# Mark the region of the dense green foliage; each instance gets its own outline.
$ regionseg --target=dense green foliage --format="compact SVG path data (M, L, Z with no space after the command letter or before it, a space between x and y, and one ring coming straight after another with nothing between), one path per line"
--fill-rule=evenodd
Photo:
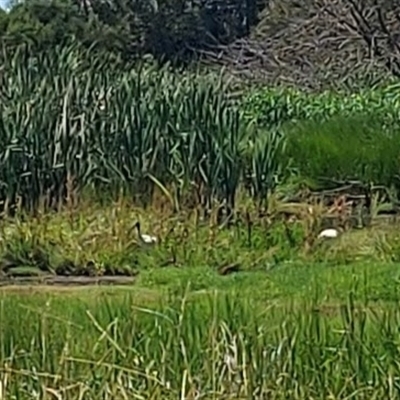
M186 12L184 2L160 1L157 8L141 9L137 3L92 3L92 10L65 3L34 3L18 5L8 14L0 13L1 56L0 75L0 207L15 214L0 220L0 279L7 281L26 276L140 274L138 279L155 286L165 284L167 273L175 274L181 284L191 282L195 289L207 289L216 281L225 291L227 282L247 282L249 289L199 301L173 297L155 309L137 309L130 296L112 303L94 298L95 306L76 301L37 302L11 296L0 297L0 398L56 397L69 399L188 398L322 399L333 398L398 398L398 306L389 306L384 310L367 307L370 300L399 300L395 263L400 260L399 231L386 221L377 226L345 232L331 242L316 239L323 226L326 207L292 200L292 180L353 179L392 187L399 198L400 133L398 84L351 93L328 93L316 94L270 88L246 88L234 96L224 74L201 73L195 68L180 70L160 61L190 59L197 48L243 35L235 21L228 25L205 9ZM371 263L364 270L362 289L358 292L349 285L353 273L350 267L326 268L356 262ZM152 248L132 228L139 219L144 231L160 239ZM266 302L294 294L302 301L265 308ZM322 307L319 300L332 300L348 299L348 304L338 307ZM235 220L219 218L223 203L226 212L235 211ZM154 205L150 211L136 208L138 202ZM375 202L369 209L369 217L378 213ZM356 308L354 298L364 301L365 307ZM88 202L84 192L99 195ZM373 262L392 263L377 269ZM47 206L57 207L57 212L49 212ZM26 214L20 207L36 210Z
M269 128L282 125L288 122L311 120L317 122L323 122L333 117L350 117L361 114L372 116L382 122L382 128L389 128L400 123L400 84L395 81L390 84L360 90L352 92L346 91L340 91L336 92L326 91L319 93L313 93L305 92L300 89L296 90L281 88L260 88L250 91L246 97L243 107L248 118L254 118L262 125Z
M179 203L181 193L194 188L208 205L212 198L227 201L232 207L238 186L246 170L253 171L250 178L256 198L264 198L278 169L279 136L270 134L261 135L241 118L240 110L231 99L221 79L188 73L177 75L167 66L160 70L151 64L126 71L121 70L117 63L102 57L90 58L90 53L74 48L64 48L33 57L21 50L7 59L3 81L0 135L0 178L3 183L0 196L10 204L19 197L31 207L44 197L58 201L63 198L68 180L74 180L77 191L85 188L100 189L104 187L139 194L149 195L155 185L164 187L170 185L175 190L172 201Z
M196 194L196 200L209 208L213 200L226 202L233 209L240 187L245 186L260 205L276 186L296 174L315 181L322 177L340 180L352 179L381 184L399 191L397 150L400 100L397 83L352 93L345 92L316 94L277 88L246 89L241 98L234 100L224 79L209 73L183 72L166 65L160 69L152 57L172 59L190 47L191 35L206 37L204 27L187 30L194 17L203 24L207 20L202 13L211 8L186 10L185 3L163 1L146 8L134 3L130 9L125 3L112 4L94 2L89 10L67 2L42 3L35 0L15 6L8 15L2 12L0 25L3 45L1 83L1 134L0 197L7 207L20 199L29 207L35 207L44 196L51 203L57 203L66 196L67 183L77 192L90 188L99 191L106 187L115 192L127 192L145 200L149 199L155 187L160 187L177 209L187 193ZM222 33L211 37L224 41ZM70 39L81 44L69 45Z
M4 53L4 72L1 76L2 86L0 165L1 197L8 206L20 198L27 207L35 207L40 199L47 198L50 204L57 203L66 196L67 186L79 193L84 189L122 191L147 201L156 187L161 188L177 209L188 193L195 194L198 202L210 208L212 200L224 201L232 208L241 185L248 188L254 200L262 203L277 184L296 174L316 180L322 177L342 180L357 179L367 183L383 184L399 191L398 168L399 99L396 85L352 95L324 93L315 95L283 90L253 92L240 98L232 97L223 77L193 72L177 72L167 65L161 69L150 61L143 61L134 68L112 56L97 56L95 52L75 46L57 47L48 53L39 53L34 57L23 47Z
M259 125L268 129L278 129L284 132L288 143L286 155L291 161L293 169L287 170L291 174L298 171L303 177L317 181L321 178L344 181L350 179L370 183L380 184L395 188L399 194L400 184L398 173L400 166L399 156L400 126L400 103L399 86L397 82L386 86L362 90L356 93L338 92L307 93L293 90L268 88L251 91L244 101L243 106L246 117L257 121Z
M251 26L256 22L258 10L262 8L262 2L257 5L255 0L233 0L229 2L208 1L202 4L186 0L161 0L145 2L117 0L109 2L94 0L86 3L75 0L53 0L49 2L41 0L28 0L14 6L8 14L0 10L0 44L13 47L23 44L29 44L33 52L73 42L116 54L126 59L133 59L145 54L151 54L157 59L162 60L187 61L196 56L196 51L217 43L227 43L248 33Z
M312 95L289 91L259 91L238 101L230 97L229 88L221 78L188 72L176 74L168 65L160 69L154 64L146 62L131 70L127 64L116 59L96 56L92 51L73 46L59 48L33 57L22 48L15 52L6 52L2 85L1 159L2 199L11 205L18 198L31 207L44 197L57 202L65 196L67 180L74 181L74 189L79 191L85 188L120 190L149 198L155 186L161 187L177 208L186 192L198 193L204 205L210 205L212 200L225 201L233 208L238 190L242 184L249 188L255 200L263 200L279 181L297 173L308 178L356 179L398 188L398 94L395 86L351 96L327 93Z
M400 193L400 181L398 175L400 168L400 125L387 130L383 126L385 122L381 117L368 114L349 117L337 117L324 122L305 122L301 124L297 124L287 129L286 136L288 140L287 157L291 159L293 164L303 177L307 177L317 182L328 179L340 181L353 180L358 180L362 182L383 185Z

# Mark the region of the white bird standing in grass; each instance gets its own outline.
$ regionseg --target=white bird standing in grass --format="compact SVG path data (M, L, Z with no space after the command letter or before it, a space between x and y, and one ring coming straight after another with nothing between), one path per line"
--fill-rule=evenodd
M157 243L158 243L158 241L157 237L141 233L141 226L139 220L133 227L137 229L139 238L141 242L147 245L153 245Z
M338 230L334 228L330 228L324 230L319 233L318 238L336 238L338 237L340 233L339 230Z

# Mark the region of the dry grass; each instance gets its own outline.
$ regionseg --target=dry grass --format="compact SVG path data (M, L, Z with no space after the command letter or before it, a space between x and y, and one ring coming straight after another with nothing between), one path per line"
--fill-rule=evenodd
M218 206L211 214L209 219L203 221L198 210L175 213L159 203L145 210L135 207L127 199L107 204L81 201L70 207L61 208L58 212L38 212L33 216L21 213L11 219L3 219L0 223L0 255L3 271L18 271L22 274L34 270L40 270L44 273L101 275L121 273L134 274L150 268L171 267L183 268L206 265L220 271L239 270L245 271L271 267L288 262L313 262L344 263L366 261L396 261L400 259L400 236L396 224L383 224L362 229L352 229L345 232L337 239L325 241L317 239L317 235L322 226L322 219L328 210L320 204L283 203L271 196L267 214L260 216L256 208L238 207L237 217L231 226L217 218ZM136 220L141 222L142 232L157 236L161 242L155 246L143 246L134 227Z

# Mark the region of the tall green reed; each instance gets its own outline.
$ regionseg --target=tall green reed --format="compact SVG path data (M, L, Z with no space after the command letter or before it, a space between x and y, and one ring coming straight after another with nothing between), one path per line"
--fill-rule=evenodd
M398 332L400 317L396 304L388 305L384 308L357 306L351 299L340 307L329 307L305 300L302 304L271 304L263 308L254 306L254 301L232 294L211 293L205 297L172 297L161 305L146 308L137 306L129 296L110 299L102 299L86 304L78 299L69 299L69 309L65 308L64 300L52 296L43 307L43 301L15 297L3 298L1 305L1 328L0 381L8 379L2 390L8 395L26 399L33 393L44 393L48 390L53 390L64 398L77 399L85 393L88 398L185 398L253 398L294 399L313 398L317 399L357 397L361 399L380 398L394 399L399 397Z
M111 60L102 60L99 56L91 58L91 53L78 48L55 48L45 54L40 53L35 56L21 50L6 59L4 80L8 83L2 90L0 164L0 198L8 205L21 198L27 207L34 207L43 196L57 203L67 195L67 182L74 182L74 188L78 193L84 189L124 191L148 201L157 186L166 194L175 207L179 207L183 193L195 188L206 207L214 200L234 206L235 196L243 175L243 151L252 128L243 120L240 110L229 94L227 85L221 77L203 76L190 73L175 74L168 66L160 68L150 63L137 65L129 70L123 69ZM267 169L276 169L276 160Z

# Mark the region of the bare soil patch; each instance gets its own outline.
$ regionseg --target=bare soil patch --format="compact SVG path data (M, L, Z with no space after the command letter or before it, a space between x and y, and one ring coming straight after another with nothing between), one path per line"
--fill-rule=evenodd
M55 286L70 287L102 285L116 285L120 286L125 285L132 285L135 281L135 277L129 276L106 276L98 277L76 276L60 276L48 275L50 276L30 277L9 277L0 279L0 287L13 286L33 286L37 285L44 286Z

